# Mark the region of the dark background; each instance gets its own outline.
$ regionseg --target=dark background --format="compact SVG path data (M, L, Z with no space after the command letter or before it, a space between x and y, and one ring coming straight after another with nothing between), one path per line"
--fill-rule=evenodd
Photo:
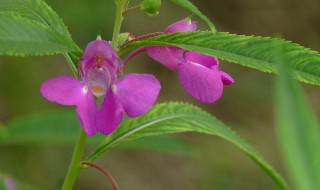
M230 143L215 137L193 133L174 135L195 146L198 154L193 156L138 150L113 150L98 160L99 164L108 169L114 176L122 189L139 190L170 190L221 189L225 190L242 189L246 190L251 189L268 190L277 188L271 179L250 159ZM281 173L285 175L276 140L273 118L273 82L274 76L226 62L221 62L221 69L230 74L237 81L234 85L225 87L222 99L215 104L201 104L186 94L177 79L177 75L144 55L139 55L128 64L125 73L154 73L162 83L162 89L158 102L173 101L184 101L193 103L205 109L227 124L250 143ZM263 36L281 36L286 39L318 51L320 50L320 1L314 0L226 0L222 1L212 0L193 0L194 4L215 23L218 30L239 34ZM39 57L0 57L0 123L5 123L17 117L53 109L72 109L48 102L39 94L40 84L49 78L60 75L73 75L62 55ZM41 189L51 190L60 188L71 156L73 146L40 146L0 146L0 170ZM46 2L62 17L77 44L83 48L100 33L105 40L110 40L113 28L114 12L114 3L110 0L47 0ZM129 13L123 22L122 32L131 32L137 36L152 32L163 31L167 26L176 21L186 17L191 14L168 1L163 1L159 17L150 17L142 12ZM74 189L85 190L112 189L103 175L92 169L88 169L81 173ZM303 85L315 111L319 115L320 110L319 87L310 85ZM200 29L207 30L206 25L195 16L193 20L198 20ZM137 1L132 1L133 6Z

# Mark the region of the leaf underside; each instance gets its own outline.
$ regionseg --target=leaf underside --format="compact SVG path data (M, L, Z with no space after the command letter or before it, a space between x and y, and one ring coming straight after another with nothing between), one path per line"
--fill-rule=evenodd
M283 48L283 56L286 58L293 73L292 76L298 80L307 83L319 85L320 83L320 54L317 52L303 47L294 43L280 39L265 37L261 37L238 35L221 32L214 34L211 32L184 32L182 33L178 33L166 34L130 42L121 47L120 54L121 54L139 47L156 45L165 46L176 46L188 50L197 52L211 56L233 63L239 64L243 66L253 68L263 72L274 73L278 73L276 68L277 62L272 54L276 45L281 45Z

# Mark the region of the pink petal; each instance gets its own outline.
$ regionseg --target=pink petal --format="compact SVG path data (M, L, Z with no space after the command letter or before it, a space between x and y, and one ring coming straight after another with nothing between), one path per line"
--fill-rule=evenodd
M121 122L124 111L123 108L117 98L110 89L109 89L106 96L105 95L104 101L102 105L100 110L96 116L96 124L98 131L99 131L105 135L107 135L114 131L118 126Z
M174 23L168 27L167 28L165 31L165 33L181 32L196 31L197 27L197 22L191 22L193 21L186 19L184 19Z
M66 76L58 76L60 77L53 78L48 80L42 84L40 91L43 97L44 97L50 101L65 105L76 105L78 102L82 100L82 90L84 86L85 86L83 82L81 82L75 78Z
M213 57L202 54L195 52L190 51L185 54L185 58L188 62L189 61L200 64L206 67L210 67L209 68L213 66L219 65L219 61L218 60L216 57Z
M95 118L98 111L98 107L97 106L91 90L88 90L88 92L82 96L82 100L77 104L76 109L81 125L86 133L90 136L91 136L97 133L97 130L95 124Z
M177 71L178 69L178 65L182 62L181 59L183 59L183 53L185 50L178 48L174 47L162 46L150 46L152 47L147 47L147 49L146 51L148 55L168 68L174 71Z
M180 83L184 86L185 90L193 97L205 103L212 103L218 100L222 95L223 90L223 86L221 78L218 70L216 69L213 70L198 64L185 63L180 65L178 70L179 78Z
M114 53L115 54L116 54L115 50L112 47L109 42L103 40L98 38L98 39L95 40L91 42L87 45L82 58L88 61L97 57L95 56L100 56L104 59L111 60Z
M50 101L65 105L75 105L76 109L81 125L88 135L92 135L96 133L94 118L97 111L97 106L93 96L90 89L82 82L72 77L64 76L60 76L49 80L42 84L40 91L43 96Z
M224 72L223 71L219 71L220 75L224 85L232 85L235 81L234 80L231 76Z
M143 114L149 110L156 100L159 94L161 87L159 82L153 75L147 74L129 74L120 80L116 85L114 92L125 111L129 117L136 117Z

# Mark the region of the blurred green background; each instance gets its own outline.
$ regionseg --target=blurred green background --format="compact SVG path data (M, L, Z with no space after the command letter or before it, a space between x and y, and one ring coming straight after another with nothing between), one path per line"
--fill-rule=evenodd
M210 136L188 133L174 136L196 146L197 150L197 155L172 154L149 151L117 149L111 151L98 160L99 164L108 169L117 180L121 189L140 190L160 190L167 189L171 190L220 189L226 190L241 189L258 189L263 190L278 189L267 175L251 160L231 144L221 139ZM213 104L203 104L196 101L186 94L177 79L177 75L144 55L139 55L130 62L124 72L152 73L156 75L161 82L162 88L158 103L168 101L184 101L193 103L205 109L227 124L250 143L281 173L285 175L280 158L274 130L272 105L273 101L273 75L263 73L236 65L222 62L220 68L230 74L237 81L234 85L225 87L224 94L221 100ZM320 51L320 1L314 0L271 0L267 1L233 0L218 1L212 0L198 0L193 3L215 23L218 30L238 34L268 36L275 36L280 35L284 38L315 50ZM39 90L41 83L49 78L60 75L73 75L62 55L41 57L0 57L0 123L5 123L11 120L28 114L50 110L70 110L74 108L61 106L47 101L41 97ZM73 146L38 145L36 146L0 146L0 171L11 175L27 183L46 190L60 189L71 157ZM114 16L114 4L112 0L45 0L49 5L62 17L77 44L83 48L100 33L105 40L111 39ZM171 23L189 16L188 12L168 1L163 1L159 17L150 17L142 12L129 13L123 22L122 32L130 32L137 36L152 32L162 31ZM109 183L102 174L93 169L88 169L81 173L74 189L85 190L111 189ZM304 85L313 107L316 113L320 113L320 87L309 85ZM207 30L206 25L195 17L199 22L199 29Z

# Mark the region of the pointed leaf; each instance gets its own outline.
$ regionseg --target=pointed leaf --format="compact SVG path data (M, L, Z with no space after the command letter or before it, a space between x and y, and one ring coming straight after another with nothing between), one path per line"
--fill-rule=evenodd
M275 108L278 139L281 147L284 163L287 168L287 172L292 184L293 189L299 190L304 189L320 189L320 152L318 151L320 146L320 129L315 114L313 113L301 88L298 83L290 78L291 72L287 66L289 62L283 57L282 57L281 48L276 57L278 59L279 67L279 72L280 74L276 81L275 102Z
M132 49L144 46L152 45L175 46L208 55L217 57L220 59L252 68L265 72L276 72L276 61L272 55L275 42L278 42L284 48L284 56L292 69L293 75L294 78L306 83L315 84L320 85L320 55L319 53L290 42L274 38L238 35L221 32L214 34L211 32L186 32L184 33L176 33L161 35L141 40L132 41L121 48L120 54Z
M286 189L286 185L282 178L276 172L252 147L221 122L206 112L192 105L181 103L165 103L154 106L147 114L142 116L122 122L118 129L105 138L105 139L100 145L87 159L89 161L93 161L104 153L118 144L142 137L149 136L182 132L196 132L214 135L227 140L235 145L243 151L259 165L282 189Z

